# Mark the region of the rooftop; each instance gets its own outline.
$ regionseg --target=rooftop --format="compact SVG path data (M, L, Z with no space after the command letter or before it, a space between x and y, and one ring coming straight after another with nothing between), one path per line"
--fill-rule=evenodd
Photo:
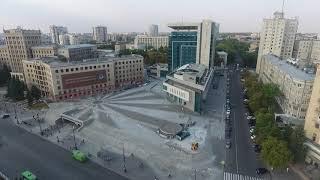
M208 70L206 66L201 64L187 64L182 66L175 71L168 75L174 78L172 79L176 79L190 83L201 85L204 85L206 81L204 77L206 76L206 73L208 73Z
M175 30L197 30L200 25L200 23L190 23L182 22L180 23L172 23L168 24L168 27Z
M32 49L42 49L53 48L56 46L54 45L42 45L38 46L34 46L30 48Z
M96 47L96 45L88 44L78 44L76 45L66 45L63 47L62 48L70 49L77 48L81 48L92 47Z
M50 57L34 58L26 61L32 62L37 61L41 61L49 65L49 66L53 68L64 67L79 65L97 64L102 63L115 61L119 60L144 58L142 56L138 55L126 55L128 56L116 57L105 57L99 58L87 59L80 61L70 61L68 62L62 61L57 57Z
M275 66L276 66L282 71L294 78L296 79L308 81L313 81L315 77L315 75L314 74L306 73L305 71L301 70L296 67L292 65L287 63L285 60L281 60L277 57L271 54L267 54L269 55L265 55L266 60L267 60L272 64Z

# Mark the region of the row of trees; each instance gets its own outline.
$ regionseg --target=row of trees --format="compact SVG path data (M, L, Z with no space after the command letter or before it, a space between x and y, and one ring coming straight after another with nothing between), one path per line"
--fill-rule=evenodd
M167 51L168 51L166 47L165 48L161 47L158 50L150 47L151 48L149 48L145 50L140 49L136 49L130 50L132 49L127 49L120 51L120 56L123 55L138 54L144 57L145 64L150 65L157 63L167 63Z
M35 86L32 86L30 90L28 90L28 89L24 83L18 79L14 78L10 78L9 82L8 83L7 94L6 96L14 100L20 101L21 100L27 99L29 105L33 105L32 104L34 100L39 100L41 97L41 90Z
M233 63L236 56L239 55L240 55L243 60L244 64L244 66L253 67L257 66L256 65L257 57L257 50L253 52L249 52L249 43L238 41L240 40L234 39L225 39L221 41L218 41L216 48L217 51L224 51L228 53L228 64Z
M8 83L10 76L10 69L5 65L4 64L0 70L0 86L2 86Z
M290 127L292 126L286 126L282 128L278 127L275 121L275 112L277 105L275 99L277 97L282 96L281 92L277 86L273 84L264 84L258 81L257 77L253 75L246 71L244 75L245 82L244 84L247 89L247 93L249 100L249 107L251 111L253 111L256 118L256 126L255 130L257 143L262 144L262 151L261 155L263 160L269 165L274 168L283 168L287 166L289 162L296 162L304 160L305 154L305 148L303 144L305 140L304 130L302 126Z

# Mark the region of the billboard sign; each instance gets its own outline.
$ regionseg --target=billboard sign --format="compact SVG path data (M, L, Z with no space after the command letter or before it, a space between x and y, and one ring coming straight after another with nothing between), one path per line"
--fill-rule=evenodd
M93 85L99 83L103 83L107 81L106 72L106 70L100 70L96 71L84 72L79 73L67 74L61 76L62 80L63 88L66 89L75 88L80 87Z

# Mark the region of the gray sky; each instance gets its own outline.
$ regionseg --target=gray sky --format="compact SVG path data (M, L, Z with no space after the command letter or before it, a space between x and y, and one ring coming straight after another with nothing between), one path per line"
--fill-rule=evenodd
M0 0L0 27L13 28L18 25L31 29L40 29L45 32L48 32L48 26L52 24L59 25L63 25L68 27L69 32L91 32L91 27L95 25L106 25L110 32L129 32L133 31L142 32L147 30L149 24L159 24L161 31L168 31L166 24L172 22L183 21L187 22L196 21L207 18L220 23L220 32L237 32L260 31L261 23L263 18L271 17L273 12L277 10L281 10L282 0ZM317 19L320 18L320 0L286 0L285 12L287 17L299 16L299 32L314 32L318 33L320 30L320 24Z

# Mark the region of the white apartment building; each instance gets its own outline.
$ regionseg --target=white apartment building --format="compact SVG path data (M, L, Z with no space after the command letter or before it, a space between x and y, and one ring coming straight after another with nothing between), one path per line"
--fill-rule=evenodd
M261 60L262 56L270 53L275 55L282 59L287 59L292 57L293 48L296 34L298 27L298 22L297 18L289 19L284 19L284 13L280 12L275 12L273 18L269 19L263 19L263 25L262 30L260 34L260 42L257 62L256 71L260 75L261 64Z
M291 116L302 120L305 118L309 102L311 95L315 75L304 71L283 60L281 60L273 54L268 54L261 57L261 67L259 77L264 83L272 83L278 85L281 92L284 95L277 99L279 105L284 113Z
M50 34L52 39L52 43L57 44L61 43L60 42L60 40L59 35L63 35L68 33L67 27L62 26L58 26L52 25L50 27L49 25Z
M99 43L106 42L107 40L107 27L103 26L95 26L97 27L93 27L93 40L97 41Z
M8 66L9 67L10 67L10 63L9 58L8 50L6 45L0 45L0 67L4 65Z
M134 41L134 45L136 49L146 49L151 47L157 49L159 49L161 47L168 47L169 36L151 36L141 35L137 35Z

